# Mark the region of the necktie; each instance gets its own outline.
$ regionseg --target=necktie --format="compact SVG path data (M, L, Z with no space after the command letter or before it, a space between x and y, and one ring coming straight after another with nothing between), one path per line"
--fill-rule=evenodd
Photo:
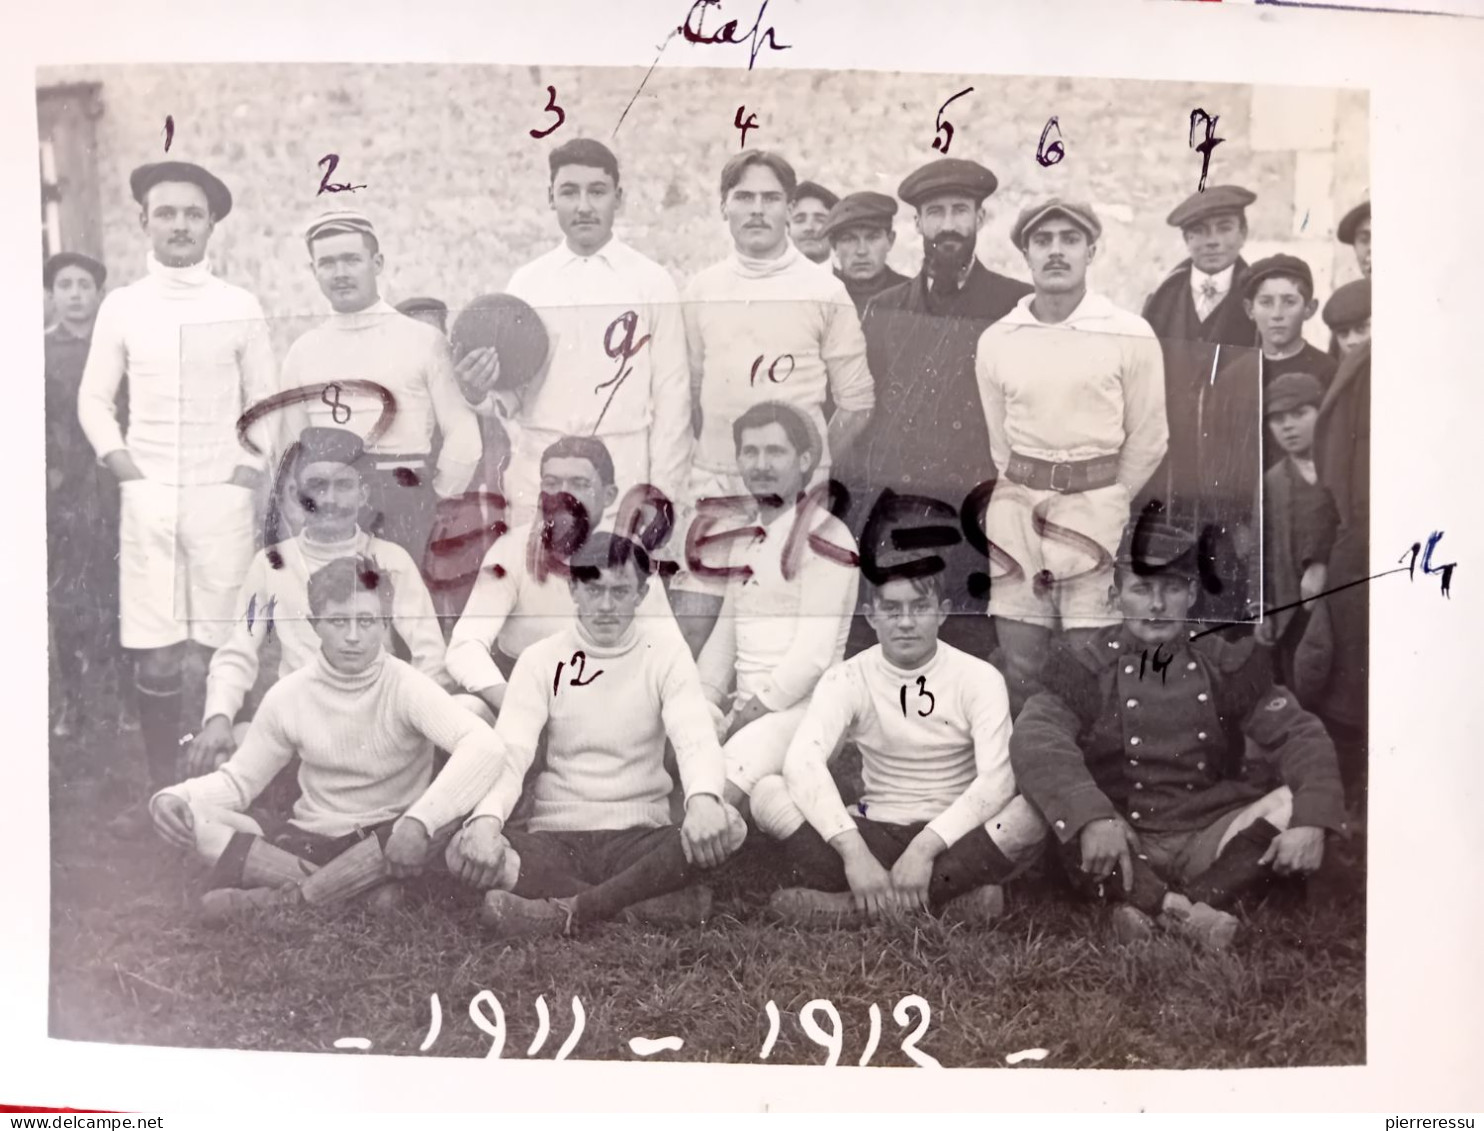
M1201 282L1199 296L1197 302L1197 310L1199 318L1203 321L1212 313L1218 302L1218 292L1217 287L1213 279L1207 278Z

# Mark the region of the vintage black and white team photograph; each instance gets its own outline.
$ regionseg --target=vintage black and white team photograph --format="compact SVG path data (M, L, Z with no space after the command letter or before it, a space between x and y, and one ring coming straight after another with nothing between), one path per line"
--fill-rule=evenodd
M60 65L37 69L45 376L51 844L49 1035L82 1042L357 1055L960 1067L1235 1068L1366 1064L1367 692L1370 542L1371 135L1366 90L999 74L766 69L786 34L734 28L700 2L674 38L752 53L756 68L327 63Z

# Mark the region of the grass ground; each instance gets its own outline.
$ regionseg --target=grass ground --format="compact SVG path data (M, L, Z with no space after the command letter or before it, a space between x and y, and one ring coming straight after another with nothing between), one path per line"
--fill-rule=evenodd
M494 944L480 932L475 899L447 880L429 880L397 910L281 913L216 930L193 921L201 873L156 839L117 842L102 825L123 804L139 748L135 735L115 759L95 737L54 747L51 1035L58 1038L174 1046L329 1052L340 1037L366 1037L373 1053L417 1055L430 1029L430 995L440 998L442 1031L426 1055L483 1057L492 1042L469 1018L469 1000L483 989L498 998L508 1027L503 1056L523 1057L538 1031L537 996L551 1009L551 1033L537 1056L553 1057L572 1028L571 998L580 997L587 1021L572 1058L633 1059L629 1038L679 1036L684 1046L657 1059L756 1063L769 1030L766 1002L775 1001L782 1021L769 1063L823 1064L830 1052L804 1034L797 1014L814 998L832 1001L842 1020L842 1064L858 1064L870 1037L869 1006L879 1003L883 1026L873 1065L910 1065L901 1047L919 1016L892 1017L900 998L919 994L932 1014L917 1047L948 1067L999 1065L1020 1049L1045 1048L1044 1066L1063 1068L1221 1068L1357 1064L1364 1062L1364 839L1332 849L1324 874L1304 888L1277 889L1242 910L1246 939L1230 954L1212 955L1169 937L1135 949L1114 946L1098 909L1074 904L1049 877L1038 877L1011 889L1009 915L992 929L947 928L928 919L856 930L804 931L771 924L763 916L772 846L755 840L716 883L715 917L705 927L671 931L608 924L578 939Z

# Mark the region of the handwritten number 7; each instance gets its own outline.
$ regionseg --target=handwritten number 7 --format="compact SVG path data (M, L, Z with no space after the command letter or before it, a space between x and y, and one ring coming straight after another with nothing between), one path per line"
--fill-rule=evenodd
M952 95L938 110L936 122L936 130L942 137L935 136L931 147L946 156L949 151L954 132L952 124L943 120L943 114L949 104L961 97L975 90L971 87Z
M544 130L529 130L530 136L539 140L548 136L565 123L566 114L564 110L556 104L556 91L554 86L548 86L548 104L543 108L545 112L556 113L557 121Z
M925 697L929 701L926 710L920 708L917 712L919 717L926 717L932 714L936 702L934 694L925 687L925 676L918 676L916 682L919 699ZM907 685L902 685L900 691L900 702L903 715L907 716Z

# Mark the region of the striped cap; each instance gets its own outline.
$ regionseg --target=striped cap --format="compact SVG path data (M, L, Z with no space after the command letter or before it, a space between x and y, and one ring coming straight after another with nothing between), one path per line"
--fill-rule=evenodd
M374 239L376 234L371 220L361 212L351 209L335 209L320 214L308 223L305 229L305 240L307 245L319 236L354 233L371 235Z

